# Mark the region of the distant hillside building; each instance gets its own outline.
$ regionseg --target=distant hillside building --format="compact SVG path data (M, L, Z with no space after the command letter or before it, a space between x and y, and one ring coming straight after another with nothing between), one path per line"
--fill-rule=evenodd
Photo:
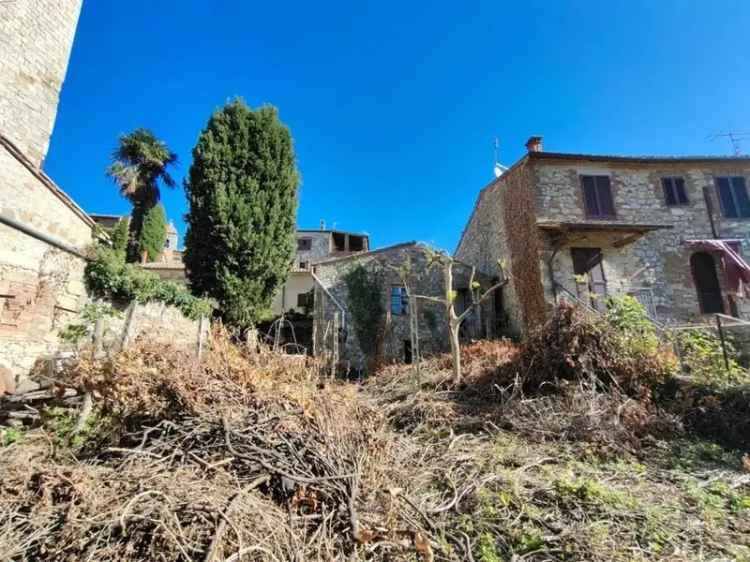
M369 236L365 234L333 230L327 230L322 228L318 230L298 230L296 242L297 246L295 260L287 281L277 293L272 304L272 312L276 315L289 312L305 313L312 310L314 295L314 273L319 262L335 257L342 257L369 251Z

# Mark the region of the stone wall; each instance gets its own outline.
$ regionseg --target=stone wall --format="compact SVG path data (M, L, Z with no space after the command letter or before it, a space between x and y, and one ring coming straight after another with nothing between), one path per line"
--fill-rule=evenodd
M530 195L526 168L521 165L513 168L481 190L474 208L454 255L458 260L477 267L481 272L490 278L508 275L511 281L494 297L502 300L504 318L498 318L494 335L506 335L517 337L525 330L529 314L523 297L537 288L539 274L536 269L530 273L524 267L533 246L526 237L516 238L523 228L528 231L531 209L518 210L514 198L521 202L530 200ZM521 245L511 251L516 241Z
M10 368L15 375L25 375L38 355L54 350L57 345L56 332L76 315L86 297L83 282L84 260L5 224L0 224L0 365ZM92 221L41 172L4 138L0 137L0 215L83 252L92 241Z
M617 248L593 235L565 245L557 253L553 264L556 281L575 293L575 284L570 246L601 246L604 258L603 265L608 289L611 293L642 292L649 294L659 320L665 322L689 322L702 320L690 266L690 257L693 251L685 246L684 240L714 238L703 193L706 186L712 201L714 222L719 238L742 238L746 256L750 254L750 220L726 219L721 212L713 177L727 175L750 176L750 166L747 162L717 161L700 162L677 161L673 163L563 162L536 161L534 181L538 221L593 222L585 216L580 176L585 174L610 176L617 217L611 221L595 221L605 223L664 225L668 227L648 233L633 243ZM669 176L684 177L689 204L670 207L666 205L660 178ZM544 278L546 296L551 299L551 287L548 279ZM722 287L727 288L721 269L717 267ZM543 257L550 257L552 247L548 245ZM746 310L745 303L739 302L740 311Z
M320 340L335 312L340 311L333 299L344 307L346 318L345 338L341 345L341 357L354 369L366 369L367 359L361 349L348 305L348 291L345 280L346 274L360 265L380 273L383 280L383 293L372 297L380 299L385 313L385 325L382 358L388 362L399 362L404 360L404 343L411 338L409 313L396 315L391 313L390 298L391 286L404 286L398 274L393 268L398 267L410 260L413 273L410 284L413 293L428 296L443 297L445 293L442 270L438 267L429 269L423 247L412 242L320 264L317 268L317 276L322 286L316 285L315 297L316 351L322 349ZM436 303L432 303L419 299L418 304L420 349L423 356L445 351L450 348L444 308ZM492 323L492 307L488 304L465 321L462 332L465 339L485 336L487 325ZM458 263L454 268L454 290L469 288L470 268ZM477 279L484 287L488 286L487 277L477 273Z
M57 110L59 93L65 76L81 5L81 0L17 0L0 3L0 132L8 136L35 165L39 166L45 157Z
M328 231L297 231L296 240L305 239L311 239L311 250L296 250L296 259L294 265L295 268L299 267L300 262L305 262L311 264L327 257L331 254L331 233Z
M158 302L151 302L144 304L133 304L134 308L129 332L129 341L133 342L139 339L143 339L153 343L171 345L180 348L194 349L197 345L200 322L185 317L178 308ZM120 305L116 307L121 314L113 318L107 318L104 340L105 346L110 346L122 336L128 314L128 306Z

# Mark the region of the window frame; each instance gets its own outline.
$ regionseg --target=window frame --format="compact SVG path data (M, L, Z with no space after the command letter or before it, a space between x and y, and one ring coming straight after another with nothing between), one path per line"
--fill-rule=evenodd
M314 305L314 291L309 291L305 292L301 292L297 294L297 304L296 308L312 308Z
M661 179L662 191L665 204L668 208L677 207L684 207L690 205L690 200L684 176L662 176ZM682 180L682 191L685 197L684 202L680 202L679 193L676 180ZM671 191L676 203L670 204L668 196L668 191ZM670 182L668 187L666 182Z
M579 174L579 181L583 202L583 206L585 217L590 219L601 220L616 219L617 215L611 175L607 174L600 174L592 173L590 174ZM602 178L607 178L607 184L612 211L612 214L605 214L600 212L599 214L592 213L587 202L585 183L585 178L592 178L594 183L594 194L598 210L601 211L602 207L599 186L599 180Z
M297 251L312 251L312 237L301 237L297 239ZM308 247L302 247L304 242Z
M389 295L389 310L391 315L398 316L408 315L409 311L409 301L406 289L403 285L391 285ZM395 291L398 291L399 297L399 305L398 310L395 310L394 304Z
M741 206L737 197L735 190L735 180L741 180L744 190L746 199L750 200L750 194L748 193L747 178L742 175L723 175L714 177L714 181L716 192L723 218L735 220L745 220L750 219L750 208L748 208L746 214L742 214ZM728 183L729 193L736 214L733 216L729 214L721 192L720 180L727 180Z

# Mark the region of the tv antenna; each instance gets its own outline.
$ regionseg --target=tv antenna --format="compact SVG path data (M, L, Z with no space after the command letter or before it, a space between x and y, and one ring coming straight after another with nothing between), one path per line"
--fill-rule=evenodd
M506 172L508 168L499 163L499 152L500 142L498 137L494 137L494 164L493 171L496 178L499 178L502 174Z
M710 136L707 138L714 140L718 138L727 138L731 143L734 156L739 156L742 154L741 147L741 141L750 139L750 132L728 131L730 132L720 132Z

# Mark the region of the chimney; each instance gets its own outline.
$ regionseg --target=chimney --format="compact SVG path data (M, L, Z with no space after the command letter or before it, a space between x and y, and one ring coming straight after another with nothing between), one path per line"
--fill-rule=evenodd
M540 136L531 136L527 141L525 145L529 153L536 152L543 152L543 138Z

